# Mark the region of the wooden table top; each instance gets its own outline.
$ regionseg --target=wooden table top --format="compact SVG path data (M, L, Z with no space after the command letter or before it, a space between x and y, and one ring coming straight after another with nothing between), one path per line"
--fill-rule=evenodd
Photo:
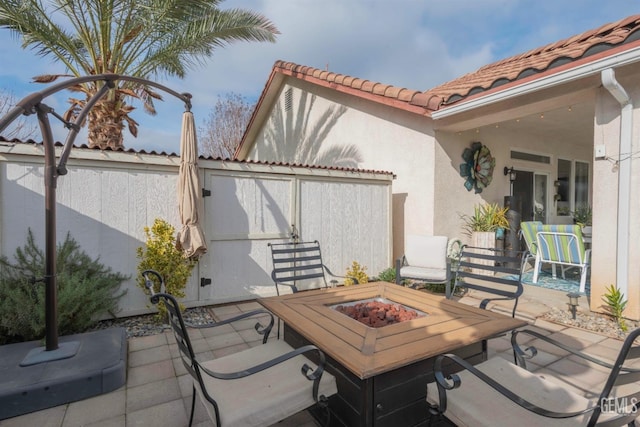
M300 292L286 295L259 299L260 303L292 328L360 378L364 379L421 360L452 351L504 332L526 325L525 321L467 305L428 293L385 282L377 282L368 284ZM333 305L379 297L424 312L427 316L378 328L371 328L331 308Z

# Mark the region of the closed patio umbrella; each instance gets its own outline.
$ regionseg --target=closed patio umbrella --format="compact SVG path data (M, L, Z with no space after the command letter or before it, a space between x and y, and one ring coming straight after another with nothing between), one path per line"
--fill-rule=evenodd
M182 228L177 234L176 246L184 252L186 257L196 258L205 253L207 249L205 238L200 223L202 216L202 197L197 160L198 156L197 141L193 114L189 111L184 111L183 118L180 149L181 157L177 189L179 210Z

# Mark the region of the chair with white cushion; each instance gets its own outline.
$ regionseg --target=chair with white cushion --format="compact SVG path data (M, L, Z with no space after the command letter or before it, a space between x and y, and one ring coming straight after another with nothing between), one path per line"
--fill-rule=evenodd
M640 336L640 328L631 332L626 338L613 362L580 351L532 330L513 331L511 342L517 357L517 365L499 356L495 356L487 361L474 366L454 354L439 355L434 365L435 382L427 385L427 403L434 418L443 415L458 426L488 427L515 426L539 427L558 426L635 426L634 422L640 415L640 371L638 367L640 356L640 346L636 341ZM568 383L565 375L554 376L550 369L540 374L527 370L526 360L531 359L535 361L537 350L529 344L523 349L518 343L519 335L530 335L522 342L541 342L547 349L552 347L570 354L586 370L594 366L598 375L607 371L608 375L600 386L578 387L573 383ZM451 371L461 371L452 375Z
M207 325L189 327L194 328L215 327L256 316L267 317L270 321L266 327L257 322L255 326L256 332L264 336L263 344L213 360L202 361L196 356L177 301L172 295L156 291L162 291L164 284L160 274L149 269L142 273L153 304L157 304L162 301L166 307L183 364L193 381L193 392L189 427L193 421L196 393L199 397L215 427L228 426L238 426L251 427L272 425L314 405L327 408L328 397L337 392L335 377L324 371L325 359L324 353L312 344L295 349L279 339L266 342L274 323L274 316L266 310L256 310L222 321ZM304 354L311 356L316 363L311 362Z
M434 284L440 284L447 283L451 278L451 272L450 263L447 255L448 239L446 236L433 236L407 235L405 245L405 253L401 258L396 260L396 283L401 284L403 279L413 279L423 283Z

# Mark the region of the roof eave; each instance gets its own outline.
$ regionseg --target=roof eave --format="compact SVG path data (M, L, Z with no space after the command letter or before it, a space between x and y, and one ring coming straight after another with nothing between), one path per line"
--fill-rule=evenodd
M450 106L443 106L437 111L432 112L431 116L435 121L450 117L493 104L564 84L597 74L608 68L614 68L640 62L640 40L632 43L616 47L601 53L586 57L546 71L466 98Z

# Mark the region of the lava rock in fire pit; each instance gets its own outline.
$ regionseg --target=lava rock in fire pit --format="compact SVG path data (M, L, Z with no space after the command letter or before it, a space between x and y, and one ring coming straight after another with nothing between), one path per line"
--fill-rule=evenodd
M376 328L417 318L419 316L417 312L413 310L408 310L402 306L397 304L392 304L375 301L360 303L352 305L338 305L334 309L370 327Z

